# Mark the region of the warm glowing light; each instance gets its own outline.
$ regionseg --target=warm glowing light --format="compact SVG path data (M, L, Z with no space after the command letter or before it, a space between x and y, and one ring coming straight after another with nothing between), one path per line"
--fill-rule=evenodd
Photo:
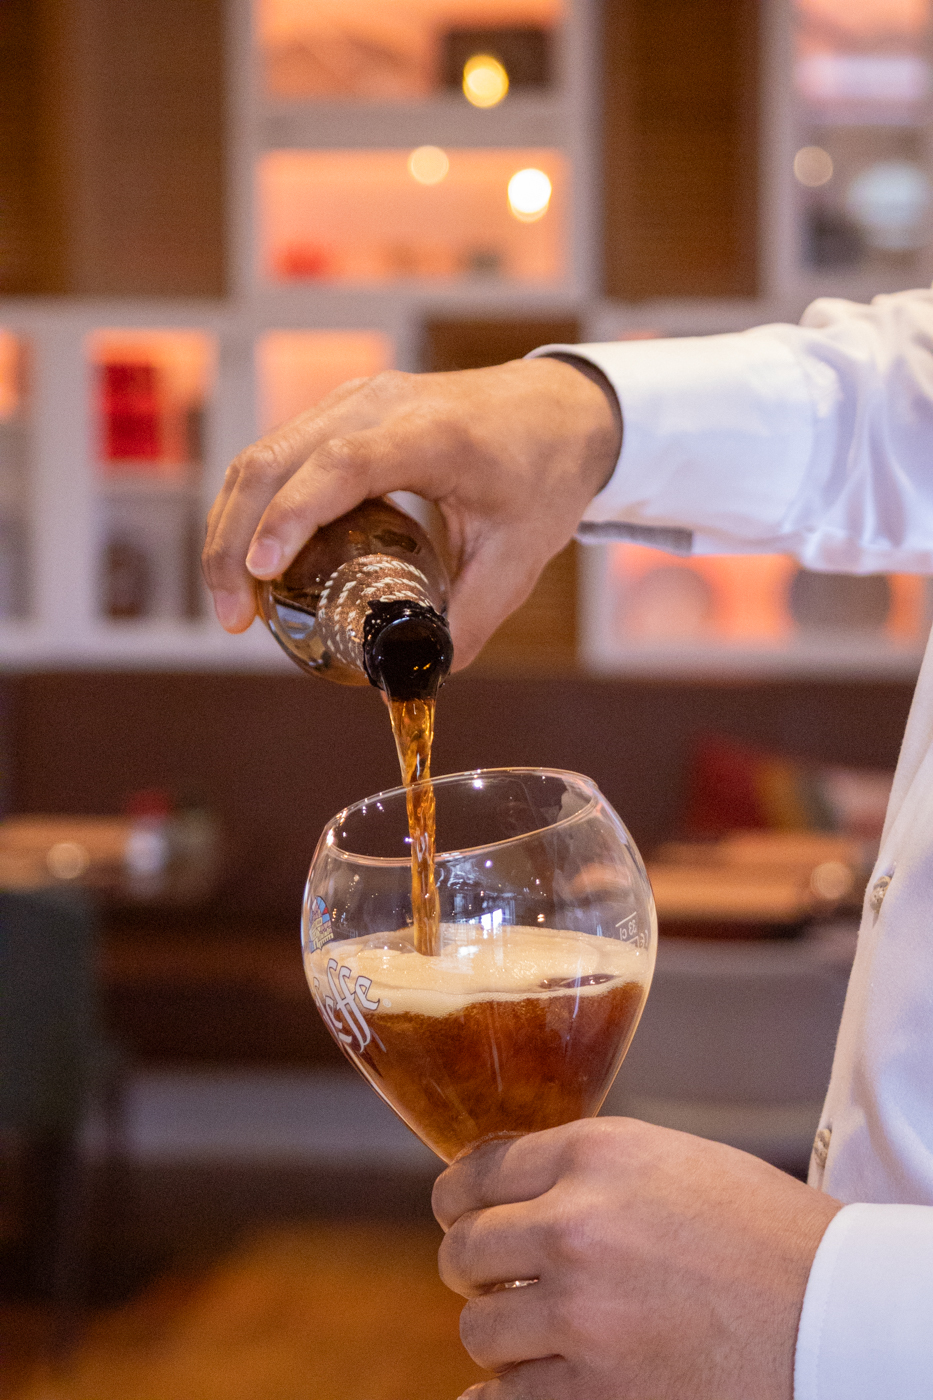
M508 200L510 210L514 217L523 222L532 222L541 218L547 211L552 191L551 181L541 169L527 168L514 173L508 184Z
M0 328L0 422L13 416L19 406L19 369L20 347L17 338L9 332Z
M504 99L508 92L509 80L507 72L503 65L491 55L479 54L471 57L465 64L463 74L463 92L469 102L476 107L488 108L496 105Z
M850 893L855 882L855 877L849 866L840 861L833 860L820 863L813 869L810 880L811 890L819 897L832 901L840 900Z
M408 158L408 170L416 181L424 185L435 185L442 181L448 173L450 168L449 158L443 150L435 146L426 145L416 148Z
M407 169L412 146L398 148L267 151L259 162L261 265L268 279L285 283L304 278L335 284L390 282L411 278L450 282L455 280L550 283L562 278L566 261L566 231L561 211L566 164L561 151L545 147L445 148L451 169L439 186L421 186ZM515 171L532 166L546 171L553 184L549 214L535 222L523 223L511 212L506 188ZM477 111L474 119L484 125L495 116Z
M799 150L794 159L793 168L795 176L800 183L808 187L818 187L824 185L832 178L834 169L832 158L826 150L817 146L806 146Z
M313 406L348 380L367 378L393 366L394 356L393 344L388 337L378 332L357 330L267 331L257 342L255 352L259 394L259 429L266 432Z
M895 35L910 38L924 34L928 21L928 0L795 0L799 18L814 25L820 25L866 40Z
M46 866L55 879L66 880L77 879L86 872L90 864L90 855L84 845L71 841L61 841L52 845L46 856Z

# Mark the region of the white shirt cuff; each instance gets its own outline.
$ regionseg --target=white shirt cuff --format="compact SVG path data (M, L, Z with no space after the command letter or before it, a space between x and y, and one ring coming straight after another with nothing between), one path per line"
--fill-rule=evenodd
M709 550L731 545L755 548L780 536L785 516L801 490L814 444L814 409L811 387L801 361L784 339L787 327L766 328L715 336L541 347L534 355L562 352L587 360L601 369L617 392L623 416L623 446L614 474L586 511L583 521L595 524L624 521L634 526L689 530L708 540Z
M905 1400L928 1400L933 1393L933 1206L856 1204L845 1207L833 1218L821 1242L811 1269L799 1326L796 1350L794 1400L882 1400L882 1396Z

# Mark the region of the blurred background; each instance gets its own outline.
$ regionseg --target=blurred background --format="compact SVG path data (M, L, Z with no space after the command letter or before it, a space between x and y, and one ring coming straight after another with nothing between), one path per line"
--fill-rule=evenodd
M438 1165L341 1060L311 1005L297 952L300 892L318 831L340 806L396 781L395 756L379 698L309 682L258 628L232 639L213 622L197 565L205 513L231 457L257 435L356 375L493 365L545 343L707 334L797 317L817 294L857 299L933 279L930 0L18 0L0 0L0 1358L0 1393L18 1396L395 1400L455 1396L475 1375L456 1342L456 1301L435 1282L428 1188ZM524 762L573 768L596 778L648 856L662 923L659 971L648 1013L606 1108L720 1138L804 1174L826 1084L862 895L932 610L925 579L811 575L783 556L687 560L632 545L572 546L550 564L533 596L440 696L435 771ZM372 1360L347 1374L363 1331Z

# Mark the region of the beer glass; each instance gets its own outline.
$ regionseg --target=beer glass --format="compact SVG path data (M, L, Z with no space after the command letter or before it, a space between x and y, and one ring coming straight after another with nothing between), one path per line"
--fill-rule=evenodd
M656 954L656 918L649 882L637 850L620 818L590 779L573 773L531 767L465 772L434 779L437 841L435 876L440 912L439 953L429 956L416 951L411 905L411 855L405 788L396 788L355 803L329 822L315 851L305 891L302 925L305 969L316 1005L340 1048L399 1117L445 1162L486 1140L516 1136L596 1114L628 1048L647 997Z

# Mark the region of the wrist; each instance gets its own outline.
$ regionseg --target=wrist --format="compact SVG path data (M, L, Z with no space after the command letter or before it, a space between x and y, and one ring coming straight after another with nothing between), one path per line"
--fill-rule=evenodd
M620 404L613 385L601 369L590 361L567 351L549 351L535 359L538 365L547 363L564 367L573 374L561 372L564 394L578 426L585 433L587 449L584 454L583 468L589 489L588 499L592 499L606 486L614 471L621 451L623 435L623 418Z

